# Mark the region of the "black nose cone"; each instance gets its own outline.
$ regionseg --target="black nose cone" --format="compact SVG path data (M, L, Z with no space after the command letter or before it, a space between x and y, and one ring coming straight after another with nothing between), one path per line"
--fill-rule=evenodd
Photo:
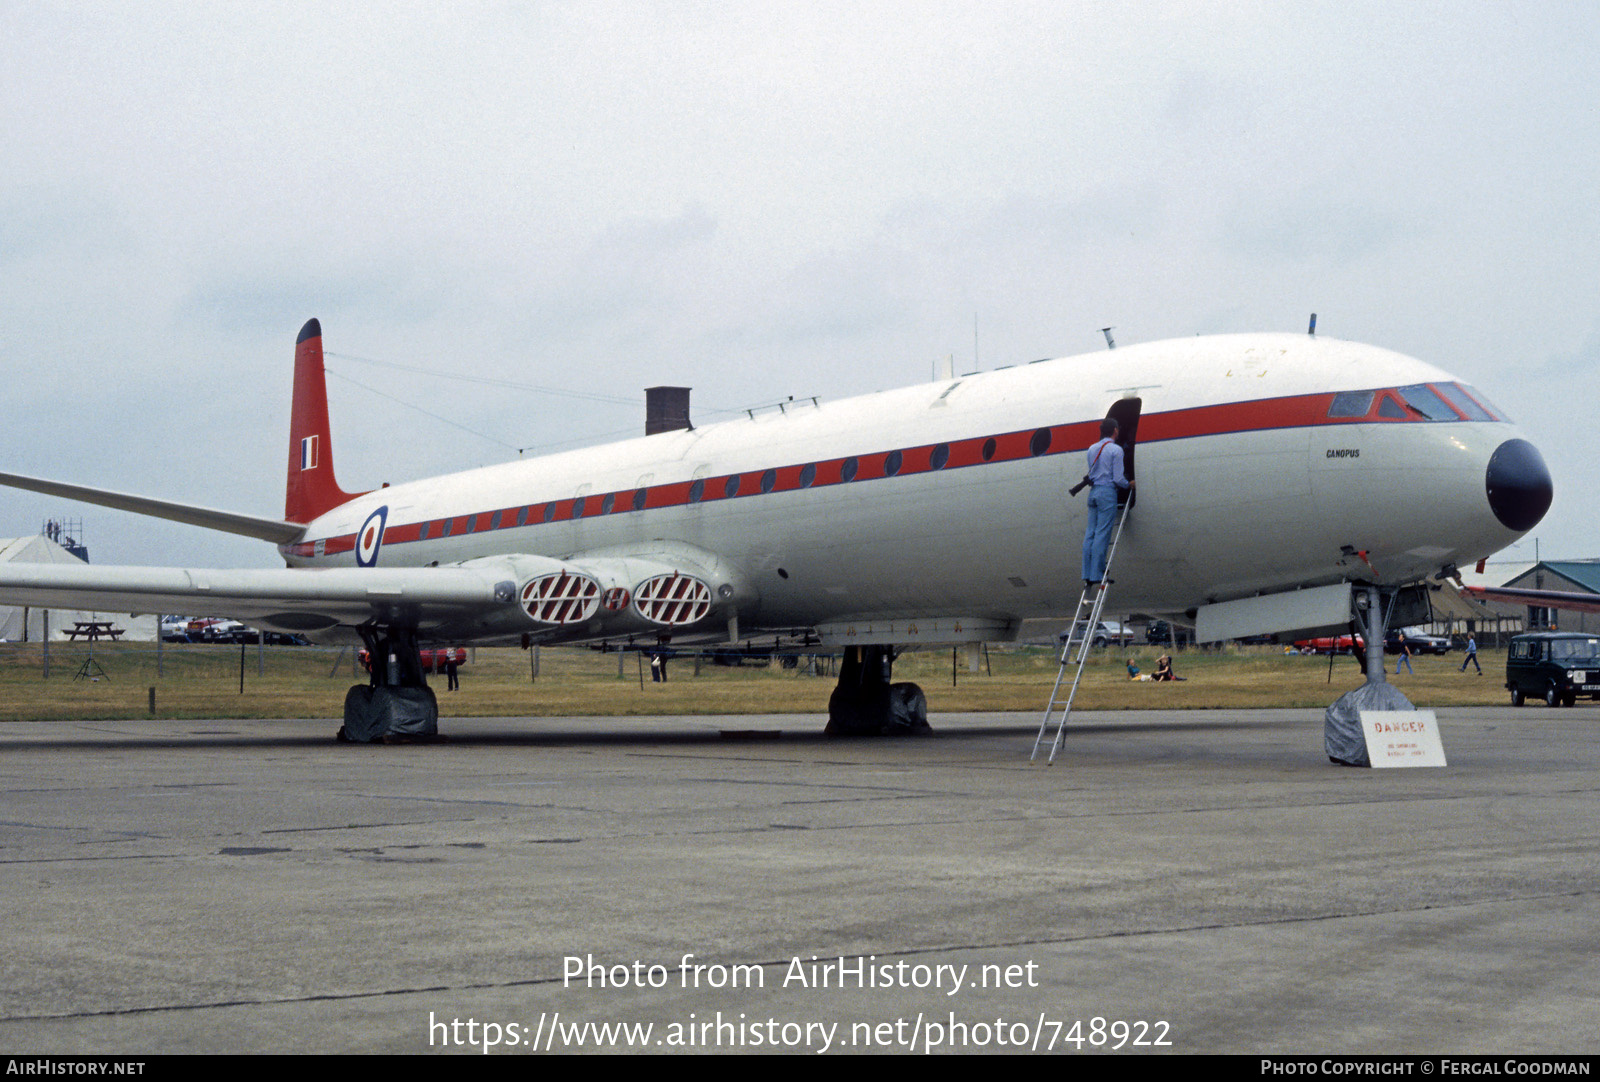
M1553 497L1552 480L1540 453L1531 443L1522 439L1512 439L1501 444L1492 455L1487 468L1486 483L1488 502L1498 520L1508 528L1518 531L1529 530L1540 521L1548 509Z

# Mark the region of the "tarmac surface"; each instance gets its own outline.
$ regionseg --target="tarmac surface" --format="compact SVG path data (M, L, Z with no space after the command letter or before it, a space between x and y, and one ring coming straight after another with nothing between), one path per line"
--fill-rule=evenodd
M422 746L340 746L330 720L0 723L0 901L5 919L0 1048L11 1054L84 1053L466 1051L622 1050L963 1051L1330 1053L1593 1053L1600 1044L1599 706L1457 709L1438 710L1449 767L1405 770L1341 769L1323 758L1320 710L1080 713L1057 766L1029 765L1036 715L936 715L929 739L826 740L815 717L448 719L448 742Z

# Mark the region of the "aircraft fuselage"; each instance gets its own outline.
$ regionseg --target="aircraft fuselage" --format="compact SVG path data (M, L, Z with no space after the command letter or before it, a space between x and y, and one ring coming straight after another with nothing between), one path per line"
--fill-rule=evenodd
M1106 410L1119 399L1138 398L1137 495L1114 567L1117 611L1184 613L1207 603L1344 580L1398 584L1486 556L1522 535L1486 495L1486 475L1496 451L1520 436L1496 409L1437 367L1381 348L1298 335L1237 335L1167 341L1024 365L834 402L793 404L747 418L392 486L359 496L311 522L302 541L279 546L291 567L417 567L519 553L553 557L638 551L657 543L711 555L726 567L727 606L748 627L876 626L921 618L982 618L996 626L1069 613L1080 588L1084 499L1069 497ZM1446 409L1418 412L1402 388L1427 388Z

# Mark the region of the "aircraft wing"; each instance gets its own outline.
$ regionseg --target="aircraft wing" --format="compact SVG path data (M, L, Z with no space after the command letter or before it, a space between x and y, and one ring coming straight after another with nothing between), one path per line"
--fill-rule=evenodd
M23 475L0 472L0 484L203 527L282 544L298 540L306 530L302 524L212 509L154 498L71 484Z
M1554 591L1498 587L1463 587L1462 594L1480 601L1563 609L1591 613L1600 613L1600 595L1578 592Z
M719 603L737 593L732 572L713 555L670 543L651 543L620 552L585 553L565 561L528 553L482 558L442 567L228 570L15 563L0 565L0 603L130 613L167 613L228 617L269 630L312 634L371 623L412 629L424 640L463 642L576 642L711 631L736 612L735 603Z
M510 628L518 611L516 584L498 567L467 567L396 569L301 569L225 570L12 563L0 566L0 603L131 613L177 613L234 618L260 627L289 632L319 632L339 625L356 626L371 620L406 622L425 633L456 633L465 638L470 628L484 631L502 622Z

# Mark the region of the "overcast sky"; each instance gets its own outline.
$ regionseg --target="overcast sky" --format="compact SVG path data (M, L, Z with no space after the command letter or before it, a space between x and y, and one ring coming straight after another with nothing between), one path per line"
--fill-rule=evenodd
M1600 352L1600 6L1571 3L1057 3L63 4L0 2L0 349L6 438L3 469L280 517L293 341L307 317L323 321L339 481L353 490L641 432L645 385L692 385L695 420L793 395L841 396L928 380L934 362L953 353L959 371L1104 348L1098 328L1114 324L1119 344L1209 332L1301 331L1316 310L1321 334L1383 345L1437 364L1478 386L1522 424L1554 472L1557 501L1537 532L1543 557L1596 556L1593 431ZM95 562L274 567L271 545L0 489L0 537L33 533L49 515L80 517Z

